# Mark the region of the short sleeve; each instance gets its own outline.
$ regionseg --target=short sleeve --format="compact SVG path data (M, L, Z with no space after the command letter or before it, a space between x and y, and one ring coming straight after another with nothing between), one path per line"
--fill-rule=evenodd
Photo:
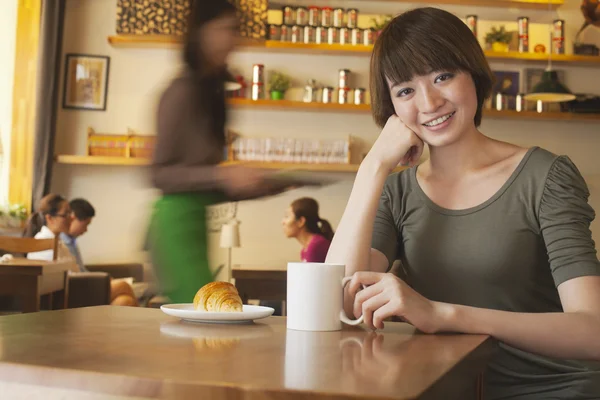
M585 181L576 167L568 157L562 156L556 159L548 173L539 209L539 219L542 236L546 246L552 274L556 286L568 280L581 276L600 275L600 264L598 260L594 242L591 235L590 226L595 217L594 209L588 204L589 191Z
M386 187L384 190L380 198L379 205L376 214L374 224L371 247L379 251L385 255L389 264L388 269L392 267L393 262L398 258L397 250L398 246L398 231L394 219L391 204L391 197Z

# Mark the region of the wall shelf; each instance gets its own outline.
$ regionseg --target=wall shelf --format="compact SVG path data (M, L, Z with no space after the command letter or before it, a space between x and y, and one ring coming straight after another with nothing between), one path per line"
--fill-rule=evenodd
M372 50L372 46L359 45L317 44L293 43L267 40L242 40L237 50L241 52L267 52L287 54L312 54L335 55L347 55L370 56ZM126 48L178 48L181 44L181 38L176 36L158 35L117 35L108 37L108 41L113 47ZM499 52L485 51L486 57L492 61L513 61L536 62L548 62L549 54L509 52ZM558 63L569 63L573 65L600 65L600 56L592 56L565 54L552 54L552 61Z
M424 4L432 4L437 6L442 5L457 5L472 6L487 7L508 8L529 9L533 9L545 11L548 10L548 2L553 10L564 4L564 0L484 0L420 0L419 3ZM415 0L381 0L379 1L402 3L415 3ZM373 1L371 0L353 0L366 3ZM318 6L319 1L315 1L312 3L317 3Z
M227 100L233 108L238 108L242 109L247 108L270 110L308 111L354 113L359 112L370 113L370 105L362 105L330 103L326 104L320 103L306 103L297 101L281 100L276 101L268 100L262 100L254 101L250 99L235 98ZM600 122L600 114L580 114L564 112L553 112L539 113L532 111L518 112L511 110L498 111L494 110L484 110L484 118L505 119L530 119L544 121L561 121Z
M253 162L231 161L220 164L223 166L244 165L262 169L291 170L321 172L358 172L358 164L306 164ZM145 166L150 164L150 160L138 158L113 157L95 156L63 155L59 155L55 157L58 164L81 165L125 166Z

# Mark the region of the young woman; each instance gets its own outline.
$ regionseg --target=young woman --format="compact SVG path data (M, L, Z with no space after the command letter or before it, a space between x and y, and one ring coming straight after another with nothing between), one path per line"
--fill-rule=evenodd
M302 262L324 262L334 234L331 226L328 221L320 218L319 213L319 204L314 198L301 198L294 201L286 211L286 214L282 222L284 233L288 238L294 238L299 241L302 246L301 255Z
M589 226L595 215L587 200L590 193L580 173L567 156L557 156L540 148L523 148L487 137L477 129L481 121L483 101L490 95L493 77L479 44L463 22L449 13L432 7L409 11L393 19L375 43L371 67L372 102L374 119L384 129L360 167L347 206L328 254L327 262L344 263L352 280L345 295L346 310L363 316L371 328L381 328L386 317L399 316L426 333L448 331L493 335L501 344L486 373L486 399L600 399L600 267ZM404 271L402 279L386 272L395 260L401 260ZM429 147L430 159L415 167L425 143ZM398 174L388 176L398 164L414 166Z
M68 232L73 218L70 206L68 201L58 194L49 194L41 199L37 212L33 214L29 217L25 231L30 237L32 236L36 239L53 239L58 235ZM38 252L28 253L26 258L37 260L45 260L52 261L54 256L54 250L47 250ZM60 253L69 255L68 251Z
M206 221L206 207L228 197L239 198L253 197L266 192L262 172L240 167L217 167L224 157L226 113L224 91L227 74L226 61L237 40L238 24L234 7L226 0L194 1L184 49L185 70L173 81L163 94L158 108L157 123L157 142L151 171L154 186L162 192L162 196L155 204L148 241L155 265L165 293L173 302L190 303L198 289L213 279L208 262Z

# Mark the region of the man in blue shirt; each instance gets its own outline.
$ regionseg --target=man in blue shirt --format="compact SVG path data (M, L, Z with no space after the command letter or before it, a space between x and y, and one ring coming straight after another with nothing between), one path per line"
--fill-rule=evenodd
M75 259L79 268L80 272L88 272L83 262L76 240L80 236L87 232L88 227L95 215L95 209L87 200L79 198L70 201L70 206L74 217L71 223L68 233L61 233L60 236L61 241L65 244Z

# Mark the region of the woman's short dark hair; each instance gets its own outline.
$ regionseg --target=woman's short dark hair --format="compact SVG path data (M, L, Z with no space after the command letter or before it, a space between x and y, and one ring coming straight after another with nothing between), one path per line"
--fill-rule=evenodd
M470 74L474 82L477 96L477 110L474 118L475 126L479 126L482 118L483 102L490 96L494 81L494 78L484 54L477 40L465 23L449 12L437 8L427 7L408 11L394 18L384 29L375 43L371 60L371 72L370 77L372 110L374 119L379 126L383 127L391 115L395 114L388 85L387 79L395 83L405 82L419 76L438 71L458 72L462 71Z

